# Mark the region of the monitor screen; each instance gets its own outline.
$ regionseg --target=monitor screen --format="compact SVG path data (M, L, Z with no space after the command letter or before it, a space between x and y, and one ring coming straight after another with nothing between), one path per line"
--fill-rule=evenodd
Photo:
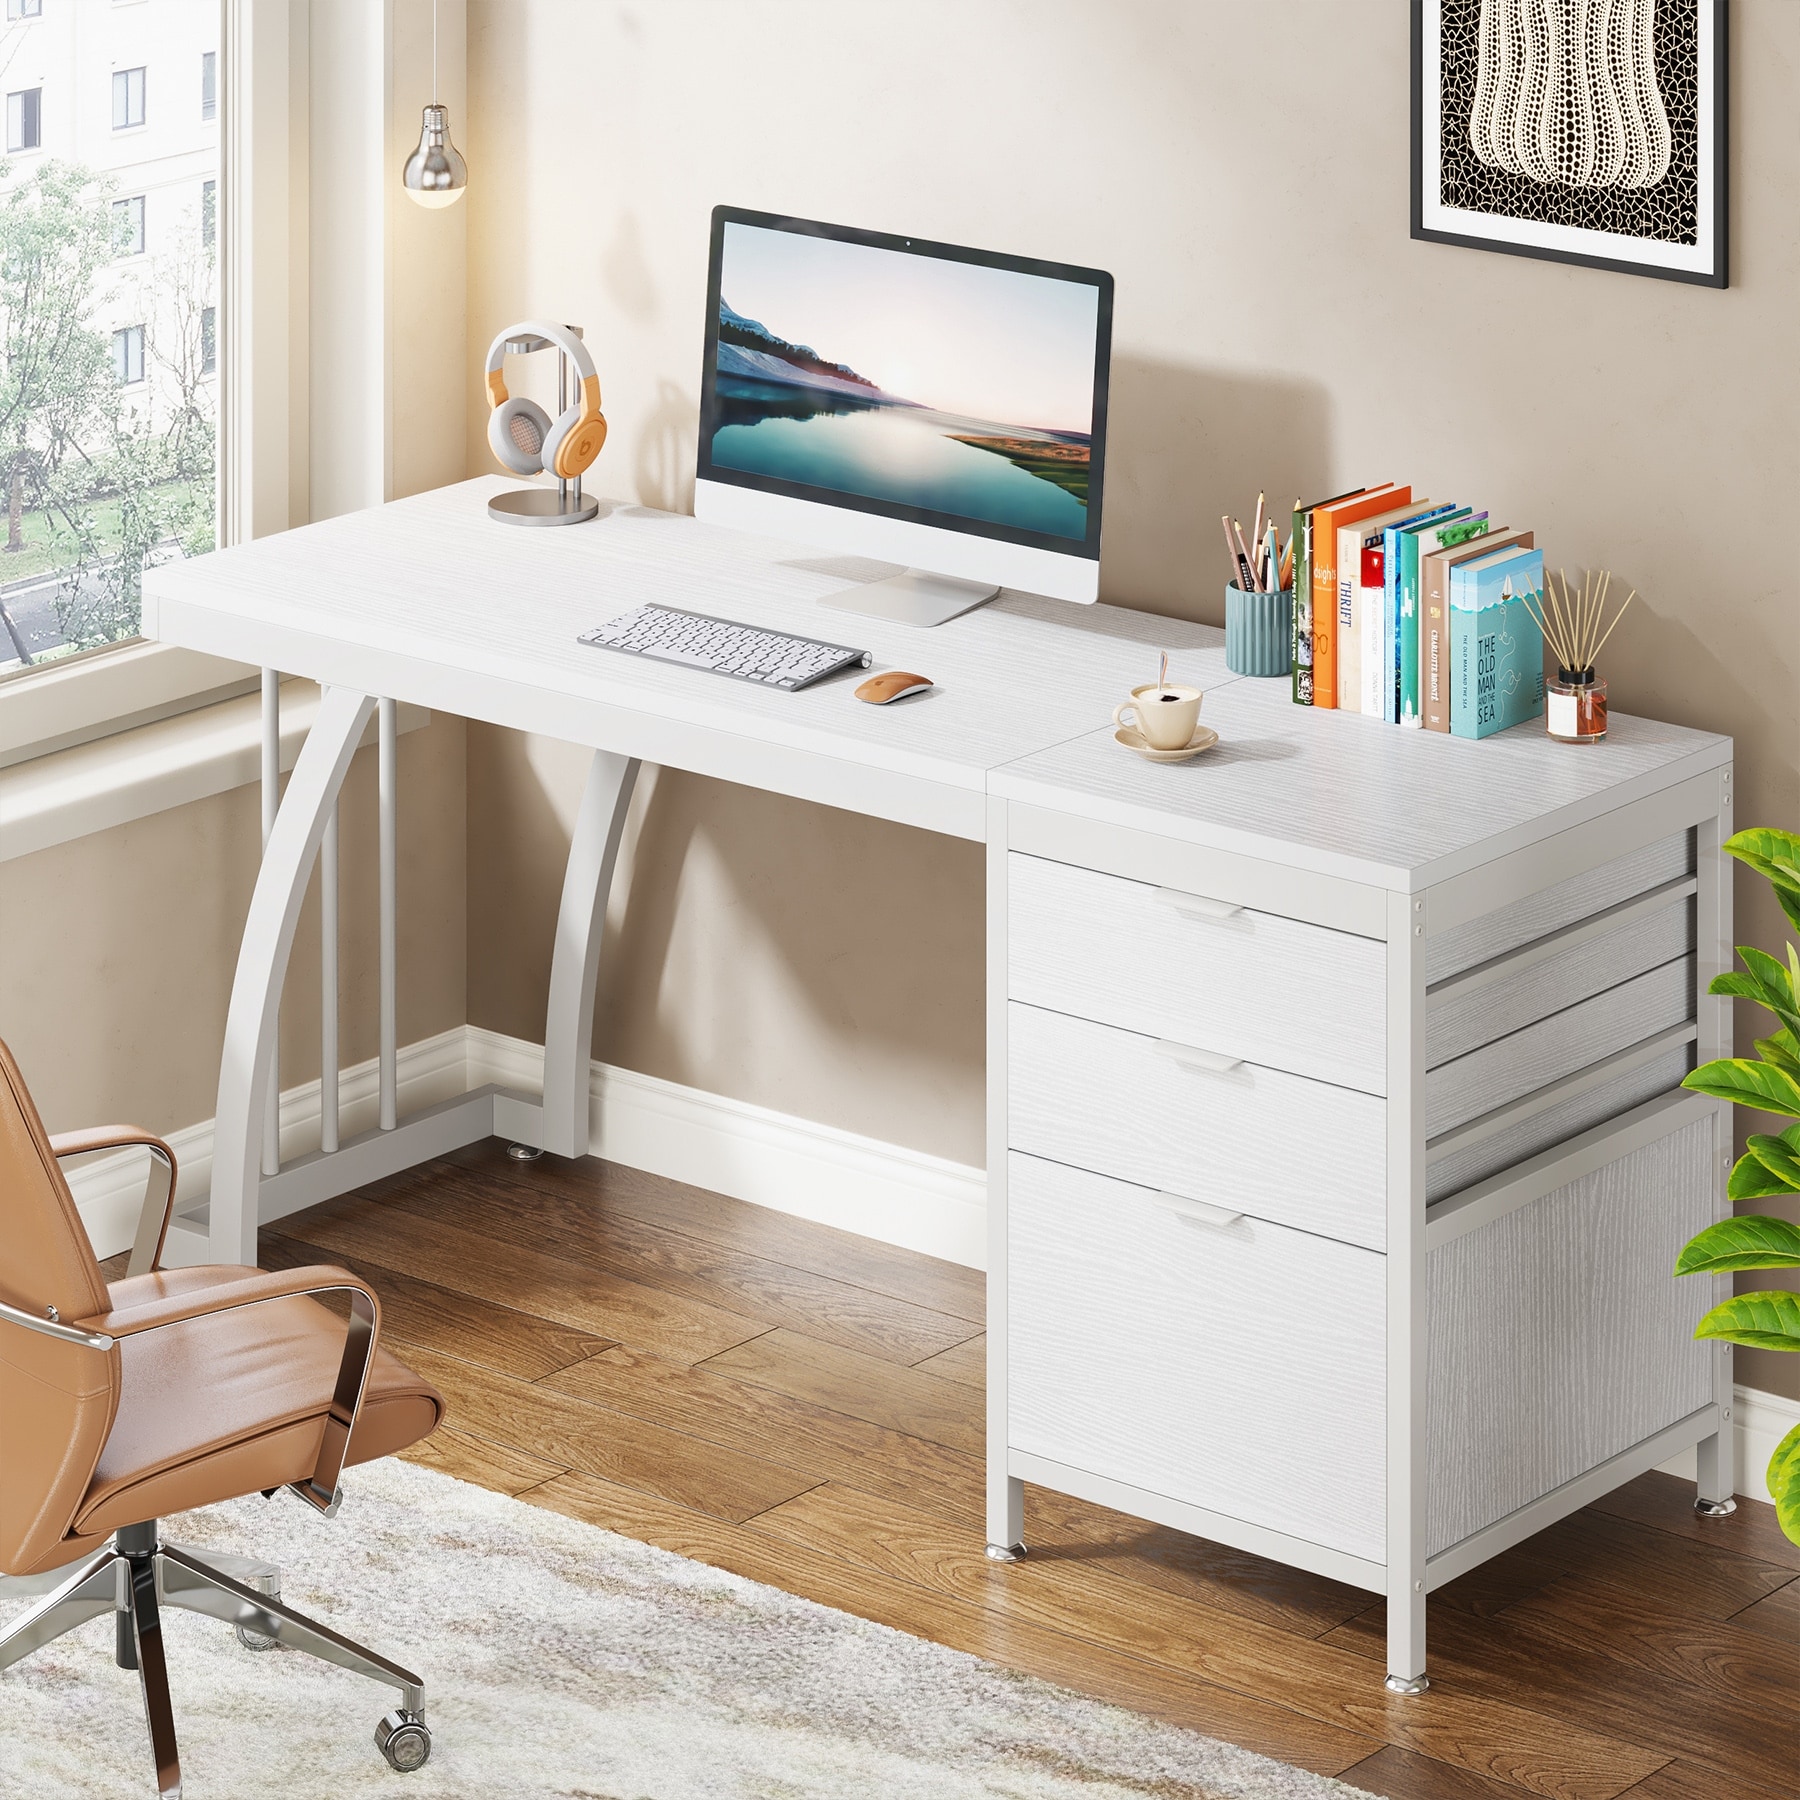
M1098 559L1112 296L1110 275L1083 269L721 207L714 217L698 475L708 480L1089 558Z

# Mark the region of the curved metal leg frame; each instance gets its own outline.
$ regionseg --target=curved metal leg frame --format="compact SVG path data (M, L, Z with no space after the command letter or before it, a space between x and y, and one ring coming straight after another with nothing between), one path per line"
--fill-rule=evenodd
M262 1594L189 1553L166 1545L158 1556L162 1589L168 1605L207 1615L277 1640L281 1644L399 1689L402 1710L415 1716L423 1713L423 1678L295 1611L276 1598Z
M17 1618L0 1635L0 1669L7 1668L89 1620L115 1611L119 1602L118 1564L122 1561L110 1547L83 1561L65 1580Z
M130 1609L143 1702L157 1776L158 1794L165 1800L179 1800L182 1784L160 1621L156 1552L128 1555Z
M314 725L294 767L263 857L242 939L227 1020L219 1088L210 1201L210 1255L216 1264L255 1264L263 1120L272 1082L281 989L309 876L341 784L377 702L373 697L336 687L325 693Z
M564 1157L582 1157L589 1153L589 1104L591 1049L596 986L606 907L628 807L640 767L640 761L597 750L591 763L570 848L557 924L546 1025L542 1147Z

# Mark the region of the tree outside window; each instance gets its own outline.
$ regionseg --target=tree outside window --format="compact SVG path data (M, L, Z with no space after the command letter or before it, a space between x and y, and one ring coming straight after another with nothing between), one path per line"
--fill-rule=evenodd
M113 201L111 209L115 235L115 253L121 257L143 255L146 247L145 230L145 197L140 195Z
M216 370L216 307L207 306L202 309L200 322L201 370L202 374L213 374Z

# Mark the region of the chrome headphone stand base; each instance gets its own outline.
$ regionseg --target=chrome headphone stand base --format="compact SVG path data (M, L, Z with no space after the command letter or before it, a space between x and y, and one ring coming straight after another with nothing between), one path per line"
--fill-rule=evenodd
M578 476L574 481L559 480L554 486L544 485L511 490L491 498L487 509L490 517L516 525L545 527L576 524L594 518L599 512L599 500L583 495Z
M487 511L491 518L516 525L547 527L577 524L598 516L599 501L583 497L580 474L571 479L558 478L554 486L525 487L498 495L489 501ZM572 372L568 352L559 347L558 370L558 416L570 406ZM508 353L527 354L552 346L552 339L531 332L509 339L504 347ZM566 328L580 337L580 328L571 326Z

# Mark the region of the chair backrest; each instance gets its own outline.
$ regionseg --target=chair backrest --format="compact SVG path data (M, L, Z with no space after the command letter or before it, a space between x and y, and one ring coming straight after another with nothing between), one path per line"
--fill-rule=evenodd
M121 1355L57 1341L0 1318L0 1573L20 1574L56 1564L56 1553L84 1497L115 1417L120 1387ZM0 1041L0 1301L43 1317L51 1306L65 1322L105 1313L110 1299L86 1231L14 1058Z

